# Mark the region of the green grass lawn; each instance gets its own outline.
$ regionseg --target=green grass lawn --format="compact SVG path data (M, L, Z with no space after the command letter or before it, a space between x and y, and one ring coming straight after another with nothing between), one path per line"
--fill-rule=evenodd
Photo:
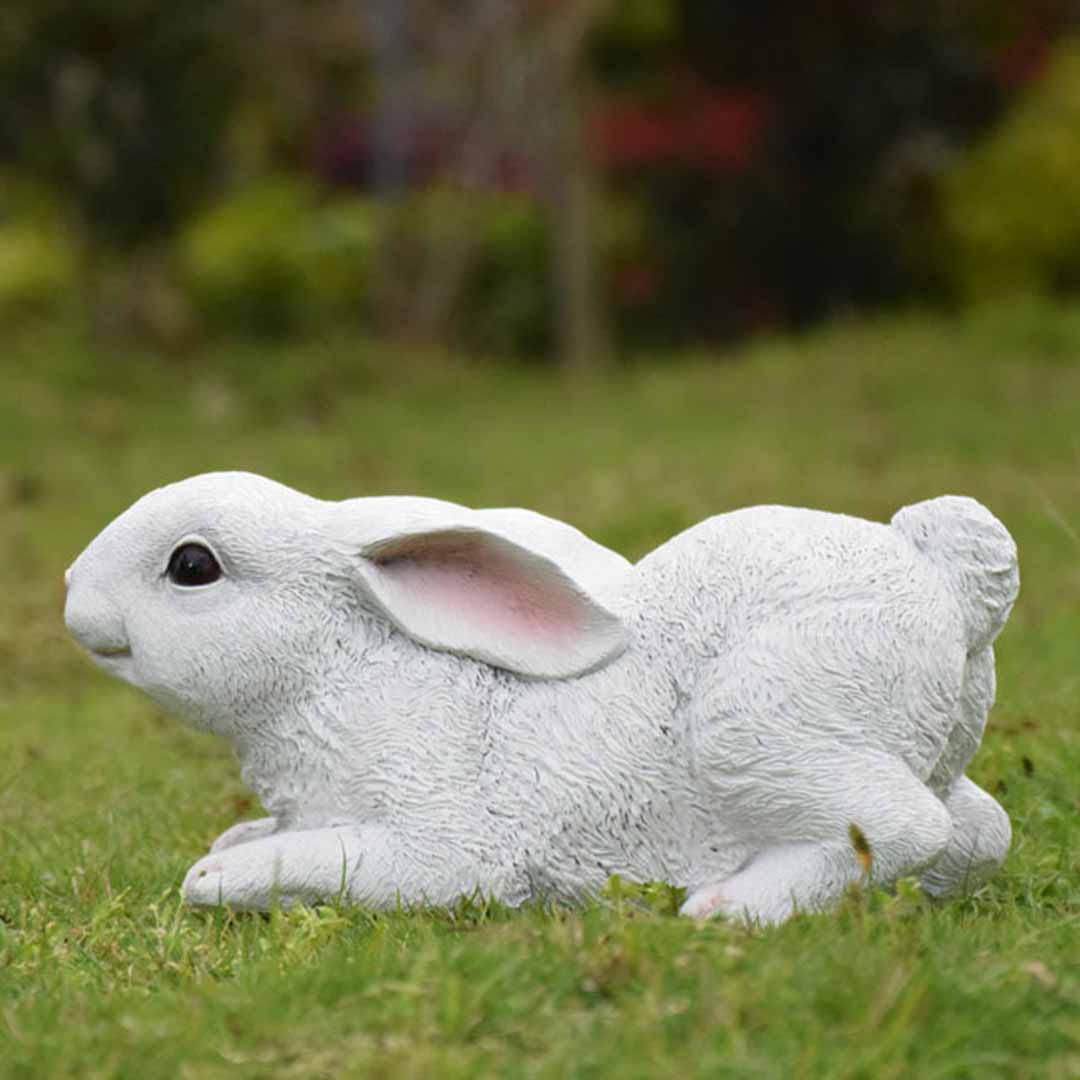
M174 359L90 349L59 330L4 343L0 366L0 1072L2 1077L232 1077L451 1076L1080 1077L1080 313L1024 307L952 324L919 318L836 328L799 341L765 341L723 357L662 358L603 381L570 383L536 371L467 369L354 344L224 348ZM935 908L914 893L852 896L841 911L758 932L720 923L699 926L615 896L582 912L510 911L473 902L450 914L316 910L241 917L187 912L177 898L184 870L229 823L258 813L222 744L183 728L137 692L99 673L64 636L62 570L103 525L150 487L217 467L252 469L326 498L394 492L427 494L475 505L522 504L568 520L633 558L706 515L757 502L804 504L883 519L904 503L951 491L983 499L1012 529L1021 553L1022 596L998 647L999 699L972 776L1000 798L1014 822L1014 847L1002 874L974 897Z

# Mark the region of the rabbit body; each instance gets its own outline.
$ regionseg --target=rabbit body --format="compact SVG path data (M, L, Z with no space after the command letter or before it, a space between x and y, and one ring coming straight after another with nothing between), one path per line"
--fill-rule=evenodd
M963 774L979 743L994 692L992 643L1017 593L1015 549L1005 529L973 500L948 497L906 508L888 526L812 510L762 506L714 517L678 535L633 566L561 524L523 511L470 511L429 500L358 500L324 503L247 474L212 474L150 493L97 538L69 571L68 624L99 663L230 742L270 818L233 827L188 873L183 890L191 903L257 907L339 896L364 904L447 903L476 889L512 904L544 898L575 902L595 893L611 874L684 885L690 915L729 914L767 923L830 905L865 875L883 884L912 873L936 896L970 889L999 866L1010 842L1007 816ZM222 578L193 589L162 580L169 551L192 536L220 556Z

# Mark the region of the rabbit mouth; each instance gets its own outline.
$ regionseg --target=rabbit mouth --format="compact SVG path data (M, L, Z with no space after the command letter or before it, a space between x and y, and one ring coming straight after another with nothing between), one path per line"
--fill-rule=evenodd
M127 646L104 646L89 651L92 661L99 667L114 677L118 677L130 682L134 671L132 650Z
M132 654L130 646L124 645L103 645L90 650L94 656L107 659L130 658Z

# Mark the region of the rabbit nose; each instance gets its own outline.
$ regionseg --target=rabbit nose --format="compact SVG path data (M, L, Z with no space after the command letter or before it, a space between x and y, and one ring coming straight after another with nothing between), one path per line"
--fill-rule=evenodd
M66 627L85 649L99 656L116 656L131 653L123 621L119 611L99 594L86 588L71 588L68 593L64 614Z

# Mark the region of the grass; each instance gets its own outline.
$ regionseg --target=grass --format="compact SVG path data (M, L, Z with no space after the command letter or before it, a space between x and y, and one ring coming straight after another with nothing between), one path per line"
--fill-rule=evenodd
M918 317L838 327L802 340L764 340L725 357L664 358L601 381L570 383L538 372L469 368L390 355L373 346L328 343L289 348L224 347L181 359L95 351L59 329L8 342L0 362L0 995L0 1077L238 1077L445 1076L1080 1077L1080 313L1023 307L950 324ZM63 568L106 522L147 489L189 473L224 467L252 468L324 497L397 492L430 494L475 505L523 504L566 519L633 557L706 515L749 503L783 501L884 518L903 503L951 490L984 499L1011 527L1021 550L1023 594L999 647L999 700L972 775L1001 798L1014 823L1015 845L1003 872L973 898L933 907L912 890L851 897L841 911L758 932L719 923L700 926L614 893L583 912L508 911L473 899L447 914L320 909L246 917L185 911L176 892L185 869L226 825L257 812L222 744L183 728L143 697L96 671L65 638L60 618Z

